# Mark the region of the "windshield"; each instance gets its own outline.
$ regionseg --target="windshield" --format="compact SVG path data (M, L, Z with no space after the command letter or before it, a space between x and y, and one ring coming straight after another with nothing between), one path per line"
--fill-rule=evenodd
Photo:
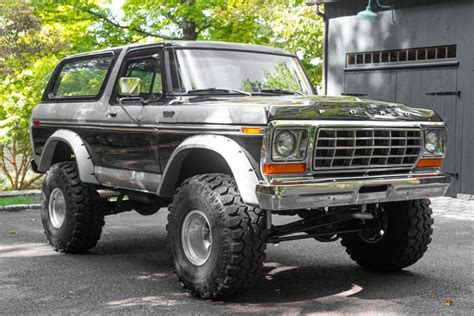
M255 94L298 94L311 95L313 91L301 65L295 57L289 56L240 51L201 49L175 49L175 53L177 60L176 64L173 52L171 55L170 70L172 74L172 85L174 94L189 94L197 92L240 94L236 92L245 92ZM181 78L178 83L177 77Z

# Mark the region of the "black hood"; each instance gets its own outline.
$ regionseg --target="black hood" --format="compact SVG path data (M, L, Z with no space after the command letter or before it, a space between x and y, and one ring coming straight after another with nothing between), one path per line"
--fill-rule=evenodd
M169 121L171 122L221 124L244 124L263 125L273 120L355 120L400 121L441 122L440 116L435 112L427 109L413 108L400 104L369 100L363 100L353 97L298 96L267 96L229 97L208 96L204 97L191 98L173 110L179 113ZM160 118L160 121L165 122L167 118Z
M335 97L311 96L306 97L287 99L285 105L281 103L271 105L268 109L269 120L368 120L393 121L442 121L437 113L429 109L413 108L400 104L371 100L363 100L353 97Z

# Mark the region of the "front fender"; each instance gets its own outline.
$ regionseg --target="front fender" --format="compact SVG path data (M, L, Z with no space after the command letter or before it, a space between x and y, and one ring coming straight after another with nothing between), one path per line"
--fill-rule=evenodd
M226 162L230 169L237 184L240 193L244 202L251 205L257 206L259 205L256 193L256 187L258 183L258 178L252 165L243 148L235 141L227 137L216 135L199 135L190 137L183 141L174 151L169 159L164 171L162 181L157 193L159 196L170 197L173 195L175 187L184 158L194 149L204 149L212 151L220 155Z
M94 184L100 184L94 174L94 166L90 155L85 144L79 135L69 130L57 130L50 136L45 145L38 166L38 170L41 172L46 172L51 167L56 147L60 142L65 143L68 145L74 154L78 169L80 178L82 182Z

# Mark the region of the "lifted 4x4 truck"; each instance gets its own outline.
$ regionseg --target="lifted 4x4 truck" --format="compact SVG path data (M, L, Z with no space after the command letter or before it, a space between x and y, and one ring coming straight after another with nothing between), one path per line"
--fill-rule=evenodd
M167 42L108 49L69 57L58 64L31 118L31 141L34 153L32 168L38 173L46 173L42 191L42 220L47 238L55 250L67 253L85 252L94 247L100 238L105 216L133 210L143 215L150 215L167 206L169 211L167 230L169 252L181 284L194 295L204 298L222 298L244 291L258 280L265 257L266 244L308 238L328 243L340 239L351 258L361 266L375 270L392 271L410 266L421 258L431 240L433 222L428 197L445 196L451 179L439 169L446 151L446 126L434 111L397 104L349 97L318 96L298 58L283 50L259 46L205 42ZM292 223L281 225L272 225L272 216L298 215Z

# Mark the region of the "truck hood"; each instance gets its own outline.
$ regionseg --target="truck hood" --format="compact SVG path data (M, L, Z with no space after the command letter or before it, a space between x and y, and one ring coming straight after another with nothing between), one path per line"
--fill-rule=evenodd
M409 107L405 105L395 103L363 99L353 97L306 96L297 98L274 100L268 110L269 120L370 120L393 121L441 121L439 115L433 110Z
M436 112L427 109L413 108L400 104L370 100L363 100L353 97L302 96L260 96L238 97L225 97L210 96L202 98L191 98L179 106L173 106L173 111L177 111L178 115L168 119L162 114L159 122L187 123L232 124L242 124L263 125L274 120L352 120L403 121L436 122L442 121Z

